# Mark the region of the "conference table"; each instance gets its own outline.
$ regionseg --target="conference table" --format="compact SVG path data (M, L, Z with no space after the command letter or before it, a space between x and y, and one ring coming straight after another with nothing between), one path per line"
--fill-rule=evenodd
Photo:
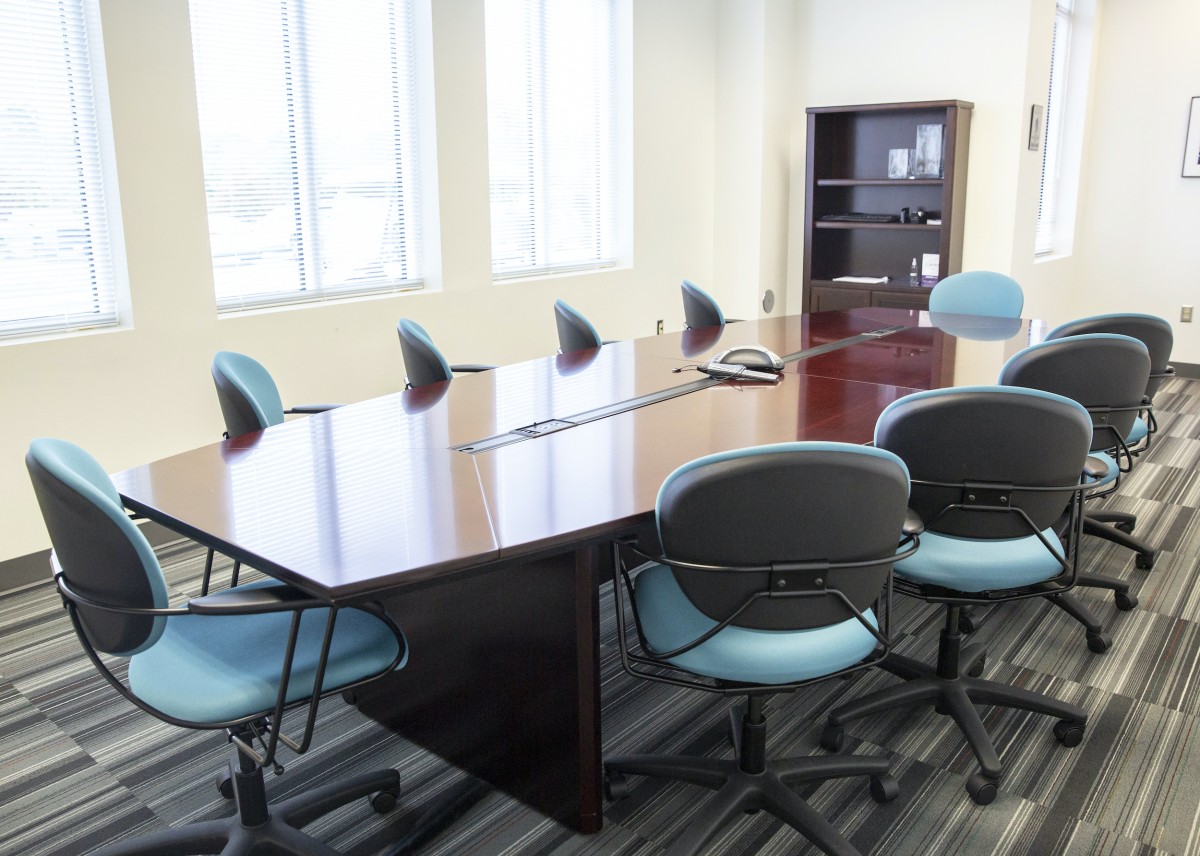
M676 467L706 454L747 446L798 440L869 442L878 415L888 404L918 389L993 383L1004 360L1045 336L1042 322L886 309L858 309L756 320L608 344L601 348L539 359L364 401L149 463L113 476L128 508L339 607L370 601L382 603L405 631L410 653L406 667L362 689L356 703L362 712L496 787L585 833L602 824L598 585L608 574L612 538L635 534L652 539L655 498L662 481ZM786 360L782 380L772 384L717 380L695 371L697 365L730 346L762 344Z

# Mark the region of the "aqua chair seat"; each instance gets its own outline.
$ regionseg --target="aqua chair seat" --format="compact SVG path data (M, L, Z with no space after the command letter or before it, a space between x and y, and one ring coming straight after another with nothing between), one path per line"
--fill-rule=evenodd
M1139 443L1147 437L1149 433L1148 423L1142 417L1138 417L1125 441L1127 445L1132 446Z
M942 586L956 591L975 592L1016 588L1052 579L1062 573L1063 567L1035 535L1012 539L1000 539L984 542L926 531L921 537L920 550L910 558L899 561L895 567L896 574L921 584ZM1052 529L1048 528L1041 533L1060 556L1061 552L1060 542Z
M168 617L162 637L149 649L130 658L128 679L134 694L161 712L180 719L201 722L226 722L272 709L275 705L292 612L218 616L188 615ZM323 685L332 690L384 671L398 653L397 639L384 622L362 610L346 609L339 612ZM326 624L328 609L311 609L304 613L288 689L288 703L310 697ZM267 581L243 586L237 590L256 588L271 584Z
M715 678L758 684L785 684L825 676L860 662L877 647L877 639L854 617L838 624L806 630L766 630L729 626L701 645L670 660L672 664L691 672ZM655 564L639 573L635 590L635 599L647 642L655 651L669 651L686 644L718 624L696 608L683 592L669 566ZM873 626L877 626L874 614L868 609L865 614Z

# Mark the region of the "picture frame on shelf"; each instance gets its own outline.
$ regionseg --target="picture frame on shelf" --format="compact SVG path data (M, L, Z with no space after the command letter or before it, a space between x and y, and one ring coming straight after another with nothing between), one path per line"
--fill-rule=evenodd
M1028 144L1029 151L1038 151L1041 147L1042 140L1044 135L1044 107L1035 103L1031 108Z
M1191 98L1185 143L1185 152L1182 170L1182 177L1200 177L1200 96L1195 96Z
M943 178L944 124L921 124L916 126L916 159L912 174L917 178Z
M887 177L891 179L906 179L912 177L912 159L913 149L889 149Z
M920 285L935 285L939 279L940 259L940 255L936 253L923 253L921 259L921 268Z

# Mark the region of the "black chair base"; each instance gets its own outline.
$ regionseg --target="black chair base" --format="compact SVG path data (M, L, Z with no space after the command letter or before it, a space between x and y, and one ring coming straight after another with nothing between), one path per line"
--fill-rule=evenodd
M844 725L848 721L917 702L931 702L939 712L953 718L979 762L980 770L968 778L965 789L977 804L986 805L995 799L1003 767L975 705L984 704L1015 708L1053 716L1060 720L1054 727L1055 737L1066 746L1076 746L1082 739L1087 716L1081 708L1022 688L980 679L987 651L980 645L962 646L959 628L959 607L951 604L947 609L947 621L941 635L937 667L932 667L914 659L892 655L881 662L881 667L903 679L903 684L887 687L845 704L831 712L821 739L822 746L832 751L840 750L844 737Z
M695 819L671 845L666 856L694 856L725 826L744 812L765 810L783 820L824 851L837 856L857 856L858 852L849 841L792 789L796 784L862 775L871 776L870 792L877 802L887 802L899 795L899 784L888 774L889 760L883 757L801 757L773 760L765 759L766 724L761 712L761 698L754 696L739 726L731 712L731 735L735 750L734 760L657 755L634 755L614 757L605 761L605 788L610 799L621 799L629 790L623 774L645 775L696 784L716 791L698 811Z
M257 766L233 773L234 789L239 811L234 817L196 823L104 847L94 851L93 856L191 856L195 854L220 854L224 856L252 856L256 854L292 854L296 856L338 856L337 851L302 832L301 827L361 797L371 797L372 808L381 813L392 810L399 792L399 773L391 769L376 771L319 787L271 805L267 805L262 769Z
M1060 609L1085 627L1087 647L1094 653L1104 653L1111 647L1112 638L1084 603L1069 592L1060 594L1047 594L1043 598ZM1079 573L1077 577L1076 586L1103 588L1113 590L1114 602L1119 611L1133 610L1139 603L1137 596L1130 593L1128 583L1120 579L1095 574ZM958 627L961 633L968 634L975 632L984 622L977 617L974 605L962 606Z
M1128 513L1109 511L1097 511L1085 515L1083 523L1084 534L1095 536L1127 548L1135 552L1135 566L1146 571L1152 569L1160 551L1135 538L1131 534L1136 524L1136 516Z

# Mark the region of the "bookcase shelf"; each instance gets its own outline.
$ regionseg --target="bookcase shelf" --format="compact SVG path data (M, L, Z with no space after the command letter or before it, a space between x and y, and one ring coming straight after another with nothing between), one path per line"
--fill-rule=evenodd
M931 285L908 286L911 260L937 254L939 278L960 271L971 103L954 100L808 108L805 234L803 269L804 307L809 311L867 306L926 308ZM914 147L917 125L943 125L942 178L891 179L878 177L887 171L889 149ZM941 224L886 222L822 221L821 216L854 212L897 214L906 206L913 215L920 208ZM840 276L888 276L889 283L873 284L834 282Z
M878 179L826 178L817 180L817 186L938 186L945 184L943 179Z
M813 225L818 229L883 229L940 231L941 225L920 224L893 222L878 223L866 222L839 221L818 221Z

